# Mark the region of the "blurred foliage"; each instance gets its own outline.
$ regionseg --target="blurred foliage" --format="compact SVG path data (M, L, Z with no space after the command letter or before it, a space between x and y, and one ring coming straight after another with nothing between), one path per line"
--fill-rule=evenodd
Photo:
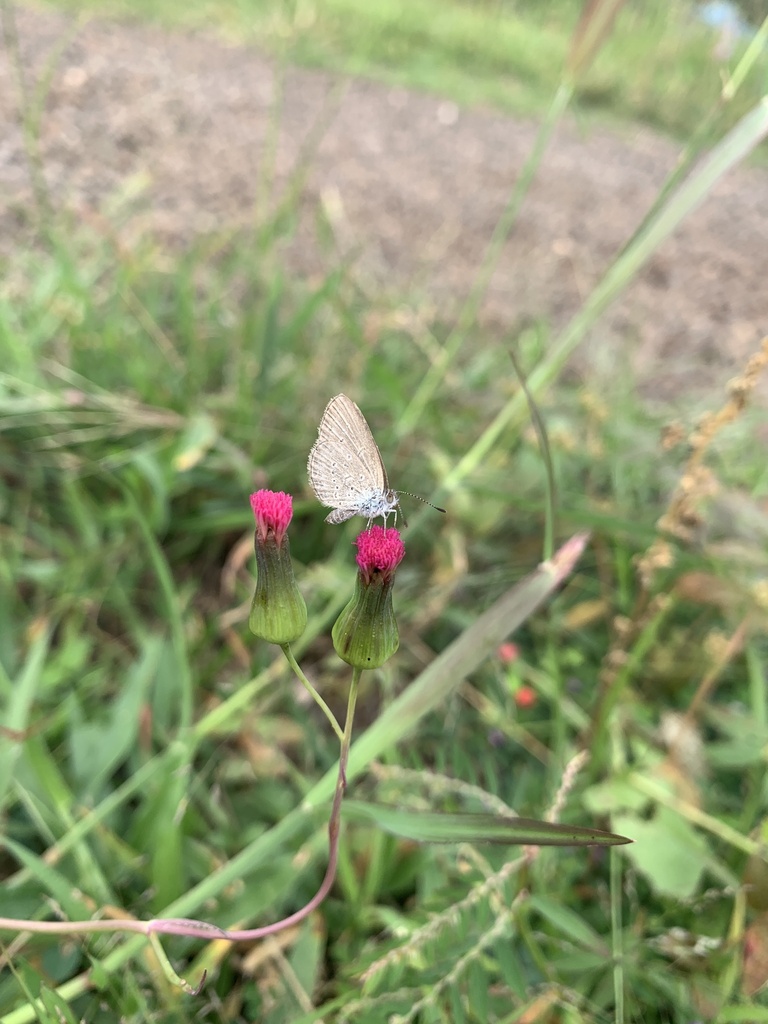
M46 913L40 890L52 887L67 916L81 916L106 903L144 916L160 908L290 811L311 777L334 761L334 737L287 683L257 687L247 709L208 727L209 716L272 661L271 651L248 636L250 517L247 494L256 484L288 489L298 497L291 543L318 631L302 661L332 703L343 702L345 676L320 624L354 580L348 531L326 527L305 482L304 461L326 398L342 388L356 395L371 419L394 481L429 494L426 473L436 481L515 385L502 349L481 338L460 359L460 375L476 385L439 396L419 428L420 444L393 449L390 431L427 357L399 328L384 326L373 346L341 327L370 314L346 276L311 286L253 277L249 238L175 263L157 249L116 254L93 238L71 238L66 260L31 252L8 267L4 286L1 475L4 693L29 694L3 722L26 738L5 740L13 765L6 800L6 835L34 852L65 843L54 878L7 861L2 913ZM559 485L564 532L586 525L596 531L591 555L563 595L518 637L519 654L510 665L490 664L403 747L399 758L415 775L376 775L363 787L387 802L417 809L495 800L540 817L599 707L614 651L626 650L632 666L609 731L592 737L592 759L566 820L600 820L639 839L611 886L606 856L550 851L508 876L502 851L417 848L360 824L348 825L338 889L300 942L319 941L328 961L288 946L308 993L350 1004L349 1019L379 1021L396 1012L403 990L463 1008L464 1020L496 1020L511 997L563 1004L550 983L566 984L584 1020L604 1020L614 1002L610 949L624 949L624 986L649 1019L675 1005L682 1015L712 1001L737 947L713 946L684 964L669 943L724 936L745 855L718 823L747 836L765 810L763 644L757 634L726 664L700 726L693 719L677 738L656 731L671 714L683 715L718 649L748 605L766 535L737 535L765 467L729 459L750 437L750 419L735 421L712 454L729 506L728 539L744 544L747 563L706 540L708 511L695 544L684 544L661 586L673 605L649 619L632 565L648 545L681 461L659 448L657 424L632 401L631 383L612 380L610 407L593 392L560 389L541 399ZM533 433L512 431L451 499L448 518L410 534L396 594L404 648L363 698L363 723L415 672L426 651L443 647L491 597L538 560L543 476ZM284 964L274 977L253 948L218 953L200 1020L302 1019ZM316 887L324 843L307 835L309 862L297 877L290 849L209 905L207 917L230 922L299 906ZM35 939L25 953L50 982L64 979L110 948L104 940L64 944ZM133 996L124 970L100 993L125 1020L150 1011L149 977ZM179 729L190 719L205 724L193 751L191 785L180 776ZM355 995L355 974L390 953L376 973L379 994ZM173 939L168 946L195 977L195 943ZM98 810L100 827L79 839L77 821L89 806ZM6 1008L19 996L19 978L9 975L0 990ZM518 339L530 359L548 343L540 333ZM523 877L538 896L518 909L514 896ZM710 823L659 801L675 794ZM95 997L81 996L74 1012L90 1020ZM624 904L625 926L609 927L616 900ZM533 687L533 704L517 704L520 687ZM493 909L498 898L514 910L501 920ZM684 761L688 733L700 761ZM501 870L498 893L482 882ZM466 956L453 984L440 982ZM465 911L446 909L475 892Z
M73 11L146 18L223 33L227 38L252 43L289 62L365 76L440 93L462 105L489 104L514 113L541 115L559 82L570 39L582 8L581 0L444 0L376 0L246 0L222 5L219 0L198 0L194 3L164 0L54 0L56 5ZM641 3L627 3L617 19L616 28L591 72L578 87L579 108L612 117L642 121L677 136L689 137L719 102L723 76L732 69L747 41L735 41L726 56L718 55L718 33L695 18L695 6L687 0L645 0ZM734 124L761 94L766 72L766 58L753 72L736 99L719 112L725 124Z
M341 389L357 399L371 423L395 486L433 497L520 389L503 344L476 325L415 426L398 444L396 430L446 331L408 296L370 295L332 255L316 277L297 280L281 259L291 217L275 216L240 234L203 239L183 254L126 242L118 220L103 237L55 215L40 244L14 253L0 275L0 794L3 817L1 914L16 917L150 916L198 895L205 919L225 926L273 920L305 904L326 868L323 818L306 807L307 796L338 755L332 732L268 647L248 635L252 526L247 494L262 485L295 495L291 546L311 622L298 654L304 669L335 710L344 706L349 676L328 643L330 626L354 585L353 525L329 528L305 481L305 463L325 401ZM0 1000L4 1024L26 1021L452 1021L767 1020L765 900L768 550L765 459L754 439L761 420L745 406L764 356L726 397L711 396L716 418L668 428L637 399L629 373L537 389L536 400L548 431L558 495L558 539L586 527L594 534L589 554L557 597L356 783L355 795L413 811L503 810L611 827L638 840L620 851L544 850L517 857L499 846L421 846L357 820L346 822L335 891L311 919L273 942L246 945L173 939L166 943L174 964L193 985L209 973L199 998L172 989L143 939L4 937ZM412 513L395 595L402 649L381 672L364 677L359 726L361 730L542 554L545 476L535 431L510 424L448 494L446 518L426 508ZM512 339L524 368L545 365L554 346L543 310L541 322ZM273 844L255 867L243 856L266 840ZM360 17L387 20L392 10L372 6ZM467 35L462 52L468 68L476 61ZM344 29L340 6L323 8Z

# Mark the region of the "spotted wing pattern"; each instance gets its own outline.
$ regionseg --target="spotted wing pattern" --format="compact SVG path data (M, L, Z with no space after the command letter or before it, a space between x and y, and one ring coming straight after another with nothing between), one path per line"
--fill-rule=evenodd
M395 495L390 495L386 472L381 455L366 421L358 406L345 395L341 394L333 398L326 407L318 429L318 437L309 455L308 472L310 483L320 501L334 510L328 517L329 522L340 523L358 513L369 518L380 515L391 509Z

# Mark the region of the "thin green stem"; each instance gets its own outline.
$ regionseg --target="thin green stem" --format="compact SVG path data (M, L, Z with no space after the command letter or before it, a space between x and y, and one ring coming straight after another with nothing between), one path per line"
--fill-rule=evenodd
M728 80L724 83L722 94L723 101L728 102L735 96L754 66L761 58L768 42L768 16L766 16L757 32L753 36L741 59Z
M302 921L325 899L333 884L336 876L342 800L347 786L346 772L349 755L361 669L355 667L350 688L345 725L341 738L340 752L335 790L328 826L329 844L328 865L321 885L310 901L293 914L275 923L253 929L230 931L200 920L176 918L153 919L149 921L121 920L38 922L0 918L0 928L50 934L63 934L101 932L132 932L146 935L151 941L158 933L222 939L229 941L251 941L277 933Z
M447 370L458 354L471 328L476 324L479 308L485 296L502 252L551 139L572 96L572 86L563 83L555 95L542 124L531 152L520 175L511 192L507 204L496 225L471 290L460 312L455 326L446 340L439 357L427 372L400 420L398 427L399 436L403 437L411 433L443 379Z
M286 658L297 677L326 716L340 742L343 743L344 737L344 732L333 713L324 700L303 672L301 668L296 661L290 648L290 644L286 643L281 646Z
M625 1024L623 945L622 903L622 862L616 850L612 849L610 853L610 901L612 944L614 1000L614 1024Z
M343 767L344 775L343 787L346 788L346 768L351 742L351 738L356 704L359 686L359 681L363 670L359 668L354 668L348 699L346 718L344 731L341 743L340 764Z
M182 989L186 994L197 995L205 979L205 973L197 987L192 986L174 970L156 934L149 934L149 940L164 976L173 986Z
M622 906L623 884L623 861L614 850L610 850L610 903L614 999L614 1024L625 1024L625 987L623 955L624 951ZM625 750L618 726L611 730L611 768L614 778L620 778L626 767Z

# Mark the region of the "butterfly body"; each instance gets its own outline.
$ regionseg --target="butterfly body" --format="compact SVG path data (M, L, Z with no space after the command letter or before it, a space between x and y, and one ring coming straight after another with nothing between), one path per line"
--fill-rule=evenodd
M376 518L380 516L386 521L389 514L393 513L397 516L399 501L394 491L389 490L385 492L372 492L368 495L361 494L359 502L355 507L349 509L341 508L334 508L326 518L326 522L334 524L342 523L355 515L360 515L366 517L369 524Z

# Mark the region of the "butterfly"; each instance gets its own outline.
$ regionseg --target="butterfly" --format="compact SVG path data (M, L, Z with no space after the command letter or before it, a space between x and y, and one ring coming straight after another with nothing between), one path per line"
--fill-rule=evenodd
M358 514L367 518L369 528L373 519L381 516L386 524L390 514L398 515L400 492L390 488L383 460L364 415L356 404L343 393L329 400L320 422L317 439L310 452L307 467L310 484L319 501L332 509L326 518L326 522L339 524Z

